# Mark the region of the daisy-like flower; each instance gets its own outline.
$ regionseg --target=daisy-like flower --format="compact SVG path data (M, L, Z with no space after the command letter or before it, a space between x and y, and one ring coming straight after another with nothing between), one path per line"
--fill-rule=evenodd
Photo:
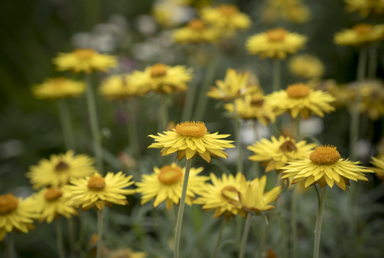
M6 234L14 230L16 231L20 231L27 234L29 230L34 229L33 220L38 218L37 209L31 197L24 199L15 197L13 194L9 193L4 195L0 195L0 241L2 241Z
M54 218L58 218L59 216L63 216L69 219L73 215L77 215L77 209L68 205L68 200L64 200L62 197L64 192L59 188L49 187L50 188L45 188L41 190L33 196L34 201L36 206L40 211L40 221L45 221L50 224Z
M383 14L384 12L384 0L343 0L346 4L346 8L347 12L359 12L360 16L365 17L366 17L371 14Z
M85 84L81 82L75 81L62 77L63 78L48 79L43 84L37 85L32 88L32 92L35 97L41 99L50 99L55 100L53 99L67 98L76 97L84 93L85 89Z
M158 136L150 135L148 137L154 138L156 142L150 145L148 148L162 148L161 153L164 156L177 152L179 162L185 157L191 159L198 155L208 162L212 161L210 156L226 158L228 155L223 150L226 148L234 148L235 146L231 144L234 141L221 140L231 135L219 135L218 132L212 134L208 132L203 122L184 122L176 125L175 129L172 131L166 131L162 134L158 132Z
M374 121L384 116L384 84L380 81L366 81L361 85L357 85L361 95L361 101L359 107L360 113L366 113L370 119Z
M375 173L378 179L384 180L384 158L379 159L374 157L370 157L372 158L371 164L372 164L376 167L371 167L371 168Z
M100 94L104 96L108 99L124 99L137 95L137 91L135 86L134 88L129 81L129 75L114 75L105 80L99 89Z
M341 45L359 46L364 45L371 44L380 41L384 40L384 24L377 25L365 24L359 24L350 29L346 29L341 32L335 34L334 40L336 44Z
M116 174L109 171L105 177L97 173L93 174L92 176L88 176L84 178L72 178L70 182L72 184L64 186L64 199L71 201L68 203L72 206L77 207L81 206L82 210L86 210L94 207L99 210L102 210L106 205L110 208L112 204L125 205L129 203L126 199L126 195L130 195L135 193L135 190L129 189L123 189L135 183L129 180L133 177L131 176L125 176L121 171Z
M49 160L45 159L41 160L38 165L30 167L30 171L25 175L30 179L31 183L35 189L47 186L60 187L64 186L68 183L70 178L79 178L84 177L91 174L95 172L95 168L93 166L93 159L84 154L74 155L74 152L70 150L64 154L55 155L51 155Z
M146 68L145 71L136 71L129 76L129 81L133 86L137 88L138 93L143 94L152 91L168 94L178 91L187 91L187 84L192 78L192 73L190 69L187 69L183 66L177 66L171 67L164 64L156 64Z
M187 26L176 30L173 35L174 42L181 44L200 43L204 43L209 42L207 43L217 42L220 38L220 32L216 29L208 27L204 21L200 19L194 19L188 23Z
M296 33L291 33L283 28L274 28L276 29L269 30L263 33L257 34L249 38L246 43L246 47L249 53L254 55L258 55L262 58L267 58L265 57L274 58L285 59L288 53L294 54L300 49L304 48L307 38L303 36Z
M273 170L279 170L289 162L303 159L308 158L311 152L317 145L313 143L306 144L308 143L304 140L297 143L295 140L288 137L280 136L277 140L273 135L270 141L264 138L259 142L254 143L252 146L248 146L248 149L256 154L248 158L253 161L264 162L260 165L266 166L265 172L269 172Z
M292 4L288 6L282 10L282 17L288 21L295 23L303 23L307 22L310 18L310 9L306 6L301 3L295 3L297 4Z
M318 78L322 76L324 72L324 65L321 61L321 60L313 56L309 55L299 55L291 58L289 62L289 69L292 74L303 78L308 79Z
M273 109L277 116L285 112L289 112L294 119L300 114L303 119L305 119L309 117L312 112L321 117L323 117L324 113L329 113L335 110L335 108L329 104L337 99L335 98L328 93L321 91L315 91L310 88L306 85L302 83L288 86L286 90L277 91L265 97L266 103L267 106Z
M108 257L109 258L146 258L147 256L148 255L144 252L133 252L131 249L127 248L121 248L123 249L119 249L112 251L111 252Z
M92 49L77 49L70 53L60 53L57 57L53 59L53 63L57 66L58 71L66 71L68 70L77 73L81 72L90 73L96 71L101 71L105 72L110 68L117 67L117 61L115 57L108 55L99 53Z
M164 166L160 169L154 166L154 172L150 175L142 175L142 182L137 183L135 184L139 187L135 190L142 195L141 205L144 204L155 198L153 205L155 208L161 203L165 201L168 212L173 208L173 204L179 204L182 192L183 183L185 168L182 168L174 163ZM197 175L202 172L204 168L190 168L188 186L186 196L186 203L191 206L196 193L201 191L202 187L209 177Z
M287 166L280 168L284 170L282 179L286 178L293 177L292 185L305 180L305 187L313 185L317 183L322 188L328 184L332 188L335 183L336 185L345 191L347 185L350 185L349 179L355 181L359 180L368 181L364 173L374 172L362 166L356 166L361 162L353 162L347 159L348 160L341 159L341 157L335 146L319 146L311 153L309 159L306 159L289 162Z
M222 216L224 216L226 220L233 216L238 214L245 218L247 213L238 205L232 204L233 200L226 196L232 196L232 193L236 195L246 188L247 182L244 176L238 172L236 176L223 174L221 179L217 178L212 172L210 176L212 184L205 184L203 191L197 194L201 196L192 203L197 204L203 205L203 210L215 210L214 217L215 218Z

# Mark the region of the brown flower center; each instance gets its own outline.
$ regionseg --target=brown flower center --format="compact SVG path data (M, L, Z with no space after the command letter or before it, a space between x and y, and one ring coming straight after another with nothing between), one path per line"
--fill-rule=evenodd
M338 161L341 157L336 147L332 146L318 146L310 155L310 160L317 164L332 164Z
M221 195L226 199L230 199L226 196L225 192L230 192L238 194L239 192L235 187L231 186L228 186L224 187L221 191Z
M291 98L300 98L308 96L310 93L310 88L304 84L302 83L298 83L300 84L296 84L288 86L286 90L287 95Z
M103 190L106 185L105 179L101 176L97 175L92 175L88 181L88 185L87 185L89 189L96 190Z
M62 197L63 193L62 190L61 190L57 188L48 188L44 195L45 198L48 202L57 200L58 199L61 197Z
M194 122L183 122L179 124L176 125L176 130L175 128L176 133L183 136L196 137L201 137L205 135L207 131L207 129L204 123L202 122L196 122L192 121Z
M60 78L57 78L49 80L50 83L55 86L58 87L62 86L67 80L67 79L63 77L58 77Z
M55 171L57 172L61 172L65 171L69 169L69 165L65 162L64 161L60 161L55 167Z
M229 17L234 15L238 13L239 11L239 10L236 6L232 5L226 5L222 4L224 5L218 5L217 8L221 14L225 15L223 16L227 16Z
M359 35L363 35L369 33L372 29L372 25L368 24L359 24L355 26L354 25L353 30Z
M288 31L283 28L277 28L270 30L266 31L266 35L269 42L283 42L285 39L287 32Z
M194 19L190 21L187 26L191 29L194 30L203 30L205 27L206 26L204 21L200 19Z
M297 151L297 147L296 147L295 143L290 140L286 141L280 146L281 151L288 152Z
M164 64L159 63L159 64L152 65L150 69L151 77L154 78L165 76L167 71L167 66Z
M84 60L91 59L97 52L95 50L91 49L86 49L87 48L83 49L78 49L74 50L74 54L75 54L77 58Z
M162 167L159 174L158 173L158 178L160 182L166 185L170 185L174 184L178 182L182 179L183 175L182 168L179 166L171 166L167 165Z
M5 195L0 195L0 215L4 215L9 213L13 211L17 208L19 200L12 194L10 193Z
M250 103L251 106L255 107L259 107L263 106L264 100L262 97L253 97Z

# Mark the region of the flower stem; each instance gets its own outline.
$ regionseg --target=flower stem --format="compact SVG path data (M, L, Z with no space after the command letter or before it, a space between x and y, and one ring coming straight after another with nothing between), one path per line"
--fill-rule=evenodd
M174 258L179 258L180 256L180 242L181 230L183 218L184 209L185 205L185 201L188 183L190 169L191 167L192 159L187 159L185 170L184 177L182 192L179 208L175 230L175 239L174 254Z
M14 233L10 232L7 234L6 249L6 257L9 258L13 258L14 256L14 247L13 238L13 234Z
M75 248L76 244L75 235L75 231L74 218L72 217L68 219L67 220L69 241L70 245L71 257L75 257Z
M222 236L223 230L226 224L226 220L223 216L222 221L218 235L218 236L214 249L212 253L211 258L215 258L219 250L219 248Z
M369 49L369 60L368 75L367 77L371 79L373 79L376 77L377 67L377 59L378 55L377 50L375 46L371 46Z
M102 246L103 228L103 210L98 210L97 213L97 227L98 233L96 253L96 258L101 258L102 256Z
M292 190L291 209L291 217L292 243L292 253L291 257L295 258L296 256L297 258L297 201L298 193L297 186Z
M244 228L243 234L240 245L239 258L243 258L245 253L247 239L248 239L249 232L251 224L252 219L253 217L251 213L248 213Z
M193 106L194 100L196 94L196 90L198 82L196 77L193 82L188 86L188 89L186 93L185 94L185 101L182 114L182 121L187 121L191 120ZM198 69L194 69L195 72Z
M241 139L240 130L241 132L241 124L240 119L238 115L237 109L235 101L233 102L234 108L234 116L235 130L235 134L237 146L236 145L238 153L237 154L237 171L235 172L243 172L242 152Z
M140 157L140 148L138 135L137 128L136 111L134 106L135 106L134 100L130 99L131 100L126 100L126 108L127 126L127 130L129 142L132 147L132 151L133 155L137 158Z
M318 212L316 223L315 231L314 232L315 236L314 249L314 253L313 258L318 258L319 256L320 238L321 234L321 230L323 215L325 200L326 193L326 189L327 187L326 186L321 189L320 206Z
M75 148L75 143L73 130L71 122L70 114L67 103L67 100L62 99L58 99L57 101L61 123L64 141L65 146L66 150L70 150L68 149L74 150Z
M167 129L168 123L168 108L167 99L167 95L163 94L161 94L161 106L160 113L161 111L160 118L161 118L159 131L163 131Z
M96 161L97 168L99 173L102 174L104 173L103 169L102 150L101 143L101 139L98 122L96 107L94 95L92 86L91 81L91 76L90 74L86 74L86 84L87 89L86 92L87 106L90 120L91 130L93 140L94 150Z
M273 91L277 91L280 90L281 86L281 63L280 59L276 58L274 59L273 60Z
M59 254L59 258L65 258L64 248L63 243L62 229L61 228L60 218L59 218L55 220L56 232L57 236L56 236L58 251Z

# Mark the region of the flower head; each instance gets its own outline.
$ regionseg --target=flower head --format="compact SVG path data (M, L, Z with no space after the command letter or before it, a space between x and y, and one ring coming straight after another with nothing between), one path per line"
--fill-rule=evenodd
M369 44L384 40L384 24L377 25L365 24L359 24L350 29L346 29L341 32L337 33L334 38L335 43L339 45L346 45L357 46Z
M186 25L188 26L176 30L173 35L174 42L181 44L200 43L209 43L216 42L220 39L221 33L216 29L207 26L206 22L200 19L193 19Z
M85 89L85 84L81 82L75 81L62 77L63 78L48 79L43 83L39 85L33 86L32 91L33 95L37 98L44 99L54 99L67 98L76 97L84 93Z
M371 167L371 168L375 173L378 179L384 180L384 158L380 158L371 157L372 159L371 164L372 164L376 167Z
M356 87L359 92L361 96L361 101L359 105L359 109L361 113L366 113L371 120L375 121L384 116L384 84L380 81L370 80L372 81L366 80L362 84L358 82L354 90L356 96ZM354 94L349 94L352 95Z
M135 87L129 82L129 75L115 75L108 78L104 81L99 89L100 94L104 96L109 99L123 99L131 97L137 95L137 91Z
M380 14L384 13L384 0L343 0L346 4L346 8L347 12L359 12L360 16L365 17L366 17L371 14Z
M201 15L202 19L216 28L225 30L228 32L237 30L242 29L246 29L250 27L251 21L249 17L245 14L238 11L240 10L234 5L218 5L216 8L210 7L205 8L201 10Z
M291 58L289 62L289 69L292 74L303 78L308 79L318 78L322 76L324 72L324 65L321 61L321 60L313 56L309 55L299 55Z

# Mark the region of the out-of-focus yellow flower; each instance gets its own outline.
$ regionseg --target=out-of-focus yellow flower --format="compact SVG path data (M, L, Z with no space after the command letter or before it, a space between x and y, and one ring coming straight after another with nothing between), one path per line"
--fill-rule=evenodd
M179 0L181 1L175 0L155 0L152 10L152 13L157 22L164 27L174 27L180 25L186 21L186 16L188 17L192 15L191 11L191 7L189 7L187 1Z
M339 45L346 45L357 46L369 44L384 40L384 24L375 25L367 24L359 24L350 29L345 29L341 32L335 34L334 39L335 43Z
M192 78L192 73L191 69L187 69L183 66L177 66L171 67L161 63L148 67L143 71L136 71L131 74L128 78L129 83L137 90L138 94L144 94L150 91L153 91L161 93L168 94L179 91L187 91L187 84Z
M360 91L361 97L361 101L359 107L360 113L366 113L370 119L374 121L384 116L384 86L382 82L373 80L375 81L367 81L363 82L363 84L358 86Z
M292 57L289 61L289 68L290 72L296 76L298 76L307 79L318 78L322 76L324 72L324 65L321 61L321 60L314 56L308 55L299 55Z
M110 68L117 67L117 61L115 57L108 55L99 53L92 49L77 49L70 53L60 53L57 57L53 59L53 63L57 66L58 71L64 71L68 70L77 73L81 72L90 73L96 71L101 71L105 72Z
M285 20L295 23L303 23L307 21L310 17L310 11L308 7L303 4L300 0L268 0L264 6L261 14L263 22L270 23L276 22L279 18Z
M216 29L208 27L204 21L200 19L194 19L187 24L187 26L176 30L173 35L174 42L181 44L200 43L204 43L209 42L207 43L217 42L220 38L221 33Z
M308 21L310 17L310 12L309 8L304 5L300 3L299 3L289 6L282 10L282 16L287 20L296 23L304 23Z
M237 6L233 5L218 5L216 8L210 7L205 8L201 10L201 16L203 20L215 27L222 30L229 32L241 29L246 29L250 27L251 21L249 17L245 14L240 12Z
M124 249L119 249L112 251L111 252L108 257L109 258L146 258L147 256L148 255L144 252L133 252L131 249L127 248L122 248Z
M35 97L41 99L54 99L67 98L76 97L84 93L85 89L85 83L76 81L61 77L63 78L48 79L43 84L37 85L32 88L32 92Z
M248 39L246 43L246 47L249 53L254 55L258 55L262 58L267 58L265 57L285 59L288 53L296 53L300 49L304 48L307 38L304 36L295 33L291 33L286 30L282 28L277 28L252 36Z
M371 168L375 173L377 177L378 178L384 181L384 158L378 159L380 158L371 157L372 161L370 162L376 167L371 167Z
M371 14L383 14L384 12L384 0L343 0L346 4L346 8L347 12L359 12L359 13L362 17L366 17Z
M105 80L102 84L99 89L100 94L104 96L108 99L123 99L131 97L137 95L137 91L135 87L129 82L129 75L113 75Z

